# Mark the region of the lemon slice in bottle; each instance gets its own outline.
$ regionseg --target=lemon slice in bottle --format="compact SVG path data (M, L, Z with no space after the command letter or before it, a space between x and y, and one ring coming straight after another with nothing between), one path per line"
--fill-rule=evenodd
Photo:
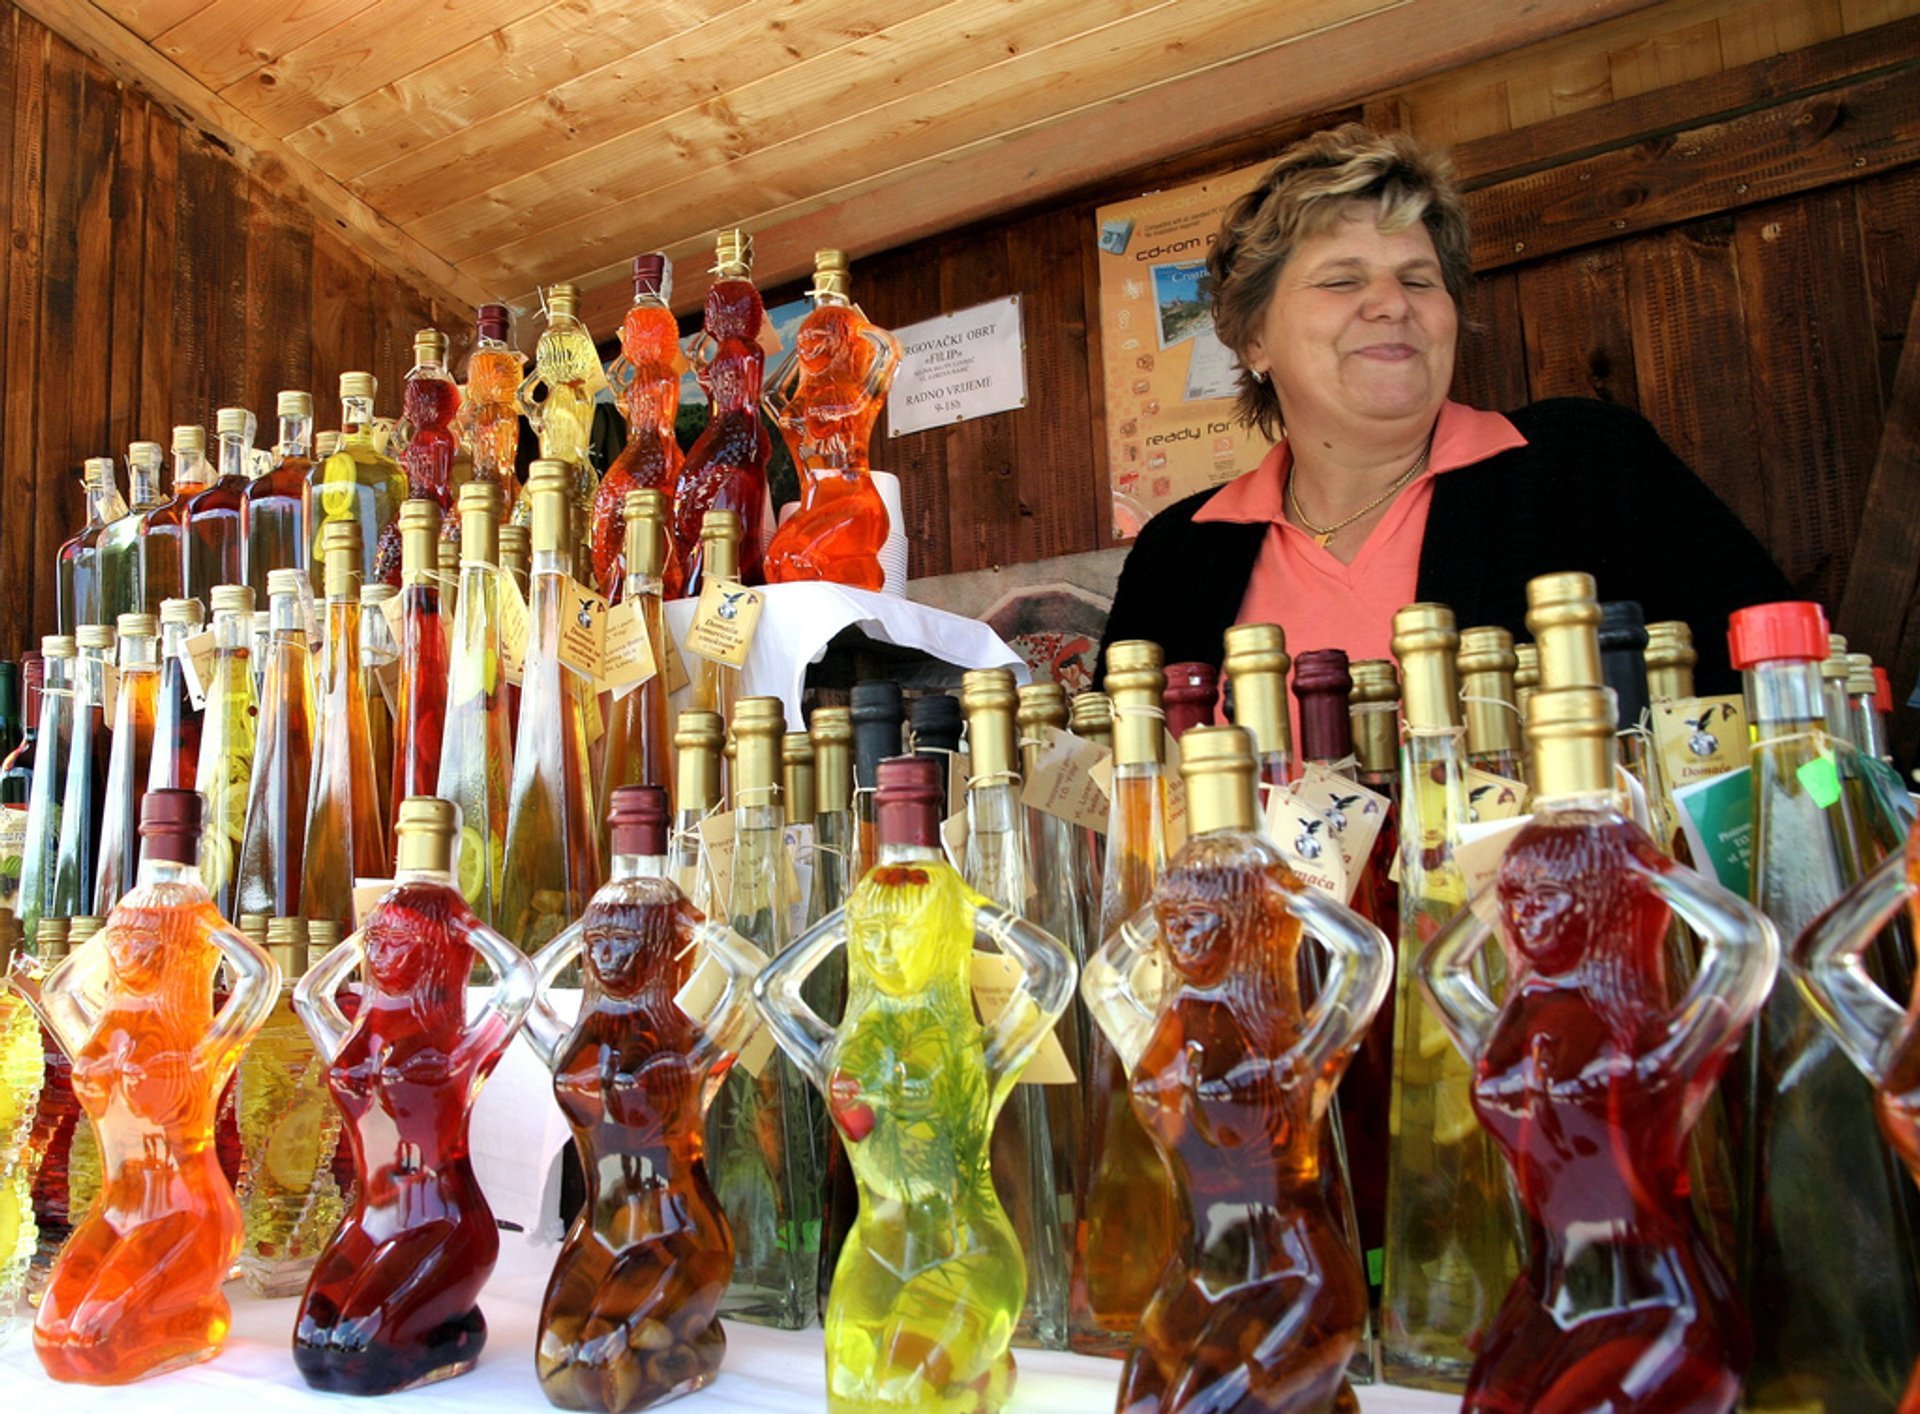
M471 904L482 898L488 871L488 852L486 838L473 826L462 826L457 851L457 883L462 897Z
M1464 1075L1450 1074L1435 1087L1435 1142L1440 1145L1453 1145L1464 1141L1478 1131L1478 1120L1471 1104L1469 1080Z

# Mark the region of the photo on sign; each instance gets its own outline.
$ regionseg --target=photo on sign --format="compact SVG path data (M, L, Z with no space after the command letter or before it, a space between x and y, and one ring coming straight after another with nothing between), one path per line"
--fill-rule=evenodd
M1202 260L1154 265L1150 267L1154 293L1157 329L1160 349L1165 350L1212 329L1211 307L1200 288L1206 272Z

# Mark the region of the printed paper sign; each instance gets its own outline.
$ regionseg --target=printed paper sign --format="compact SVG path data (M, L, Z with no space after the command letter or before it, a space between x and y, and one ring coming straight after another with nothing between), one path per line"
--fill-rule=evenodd
M888 435L896 437L1023 407L1026 400L1021 300L1018 294L894 330L904 353L887 404Z

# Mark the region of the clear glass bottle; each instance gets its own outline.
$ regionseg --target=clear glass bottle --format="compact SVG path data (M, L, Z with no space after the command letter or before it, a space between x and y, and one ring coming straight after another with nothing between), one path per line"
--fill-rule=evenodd
M586 579L592 578L591 524L598 477L589 454L596 388L606 382L593 337L578 317L579 297L576 286L563 283L547 288L544 303L547 326L537 342L533 368L519 388L519 408L539 438L541 459L564 463L569 481L567 519L572 537L566 551Z
M101 542L107 528L129 513L117 487L112 457L86 459L82 481L88 500L88 520L81 532L61 545L57 555L57 623L62 634L73 635L80 624L103 624L110 627L123 607L108 616L103 586L108 573L101 560Z
M239 915L234 905L237 868L245 840L255 747L254 646L252 642L253 591L245 585L216 586L212 596L215 648L211 678L208 683L193 785L205 800L206 835L201 848L202 876L222 915L234 921ZM302 769L300 803L304 805L306 774ZM291 893L297 904L297 882ZM269 646L260 644L262 656Z
M282 390L277 396L276 408L279 427L274 467L248 485L243 508L244 581L260 602L269 597L268 577L273 570L292 568L311 574L310 548L313 542L309 525L310 481L315 463L312 453L314 411L312 394L302 391Z
M253 728L248 797L236 867L231 915L300 916L303 910L306 845L317 731L317 719L311 655L302 605L303 579L298 570L282 570L271 577L270 634L258 655L266 661ZM229 678L229 704L236 690Z
M815 707L808 722L814 765L813 862L804 926L809 929L844 905L859 877L855 872L854 760L851 709L843 706ZM858 1193L845 1149L830 1120L823 1125L824 1199L819 1269L819 1303L824 1310L838 1258L858 1212ZM809 978L807 1000L817 1013L837 1021L844 1009L846 992L845 957L838 953L827 958Z
M362 610L360 623L361 681L367 707L370 741L376 781L391 779L396 769L396 719L399 707L400 645L381 606L399 597L401 591L394 585L361 583L358 597ZM390 838L392 831L391 803L386 792L376 792L383 829Z
M741 548L741 518L732 509L709 512L700 530L697 550L712 576L721 579L738 579ZM730 722L740 690L741 669L693 654L692 705L697 710L714 711Z
M374 412L377 382L371 373L351 372L340 375L342 432L339 448L312 467L309 494L309 533L314 537L310 561L318 580L324 562L326 526L349 522L357 527L360 548L359 577L364 583L397 582L398 556L394 557L394 580L382 580L374 569L382 538L399 534L395 526L401 505L407 497L406 478L396 461L376 446Z
M615 695L611 708L603 757L602 797L608 799L620 785L649 784L670 789L672 773L662 595L669 510L664 494L655 488L628 492L624 507L624 545L621 557L625 569L620 602L631 604L642 620L656 671L648 679Z
M24 935L30 944L35 944L41 918L63 918L53 907L67 767L71 752L76 706L74 641L70 635L50 635L41 640L45 676L33 774L27 806L26 834L22 849L21 878L16 910Z
M208 603L213 586L243 582L243 514L251 479L251 457L256 430L255 416L245 408L220 408L215 416L219 446L217 476L189 503L187 525L187 594Z
M804 1329L817 1315L817 1269L821 1229L821 1158L818 1150L821 1119L800 1072L789 1059L775 1056L756 1077L740 1066L726 1078L707 1115L710 1173L735 1235L735 1275L720 1309L727 1317L788 1329ZM788 908L782 889L785 814L779 787L784 714L778 697L741 698L731 727L734 747L732 870L726 912L734 931L772 958L788 943Z
M526 491L531 504L534 557L529 636L522 679L520 726L516 741L500 920L502 931L528 954L538 951L582 912L600 883L600 854L582 700L573 671L560 660L560 638L571 611L573 537L568 528L573 480L568 465L555 459L536 461Z
M493 927L502 892L513 747L508 728L505 674L501 667L500 573L496 561L501 492L493 482L474 481L461 488L459 499L462 522L460 591L455 615L447 697L448 703L436 794L458 807L461 823L456 875L464 898L480 919Z
M92 913L106 917L120 895L131 887L137 870L136 827L152 766L160 682L158 626L151 614L122 614L118 624L118 670L101 828L91 889Z
M1511 632L1498 626L1462 629L1456 662L1467 737L1467 764L1508 780L1524 781L1527 777L1520 718L1514 700L1513 676L1518 664Z
M149 515L166 503L159 490L164 451L158 442L136 441L128 447L129 506L126 514L106 529L100 541L105 565L122 567L126 582L108 591L114 595L125 592L125 605L121 612L141 612L158 615L160 599L151 595L143 574L146 555L141 541Z
M1105 873L1106 838L1102 831L1082 828L1079 832L1085 885L1077 895L1081 902L1084 928L1090 947L1097 946L1101 936L1101 882ZM1070 699L1068 728L1071 733L1111 752L1113 741L1112 704L1104 692L1088 690L1074 694Z
M156 605L168 598L188 596L187 520L191 499L207 486L210 475L205 453L205 428L181 425L172 429L173 475L171 497L143 515L139 536L139 572L149 605Z
M397 817L400 802L411 795L432 795L438 787L449 683L449 645L438 572L441 513L434 499L408 499L399 515L402 544L402 624L399 663L399 688L395 722L390 820Z
M520 493L517 460L520 420L518 394L523 377L524 356L511 344L511 314L506 305L482 305L477 312L475 343L469 357L465 390L459 418L472 452L472 480L496 486L501 494L504 513L513 514Z
M444 521L453 516L454 507L452 475L458 442L452 427L460 409L461 391L447 368L448 338L438 330L422 329L414 335L414 364L407 375L403 397L404 449L399 457L408 482L408 498L431 500ZM449 536L458 536L457 523L446 526Z
M79 649L74 676L74 722L61 797L60 830L50 916L71 918L89 912L98 868L98 850L106 804L111 738L106 706L107 684L115 635L112 627L82 624L76 638Z
M44 662L39 652L25 653L18 670L26 685L25 732L0 763L0 928L6 927L18 906L29 813L29 802L40 711L44 694Z
M30 1141L32 1163L30 1203L37 1235L28 1282L28 1300L37 1306L54 1262L70 1234L74 1217L84 1215L71 1200L70 1165L76 1134L88 1130L72 1088L71 1060L44 1021L39 1027L42 1061L39 1094ZM36 980L43 981L69 953L67 920L42 919L31 942L32 956L26 963Z
M1879 709L1880 689L1875 667L1869 654L1849 653L1848 660L1847 694L1850 700L1850 739L1863 755L1890 763L1892 756L1885 721Z
M675 725L676 776L674 826L670 855L676 881L702 914L716 913L700 827L703 820L726 805L720 790L720 761L725 739L725 723L714 713L689 710L679 713ZM719 900L718 911L724 912L726 900Z
M594 584L610 599L616 598L633 567L622 563L627 499L635 490L650 489L661 493L663 533L671 521L671 498L684 457L675 432L685 358L680 349L678 323L670 307L672 268L666 255L657 252L636 256L633 263L634 301L622 324L620 355L608 366L607 377L627 421L627 441L600 481L595 497L592 523ZM679 568L663 549L658 576L666 582L665 598L680 597Z
M169 599L160 603L160 671L152 750L145 788L196 789L198 758L203 728L203 714L193 706L182 658L186 641L200 632L204 616L203 605L195 599Z

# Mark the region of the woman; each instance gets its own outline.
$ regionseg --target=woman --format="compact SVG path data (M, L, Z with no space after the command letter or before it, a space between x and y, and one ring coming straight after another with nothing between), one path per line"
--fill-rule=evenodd
M1634 412L1589 399L1551 399L1503 416L1450 401L1461 301L1471 280L1465 209L1442 164L1403 134L1380 136L1354 123L1307 137L1285 152L1261 183L1229 209L1207 262L1216 333L1240 361L1238 412L1244 423L1281 439L1253 472L1168 507L1144 527L1121 573L1105 640L1143 638L1162 644L1167 661L1221 662L1223 630L1237 622L1279 622L1294 650L1339 647L1355 658L1387 658L1393 611L1416 600L1450 604L1461 626L1500 625L1524 637L1525 582L1538 574L1579 569L1595 575L1602 599L1637 599L1649 620L1682 619L1694 628L1699 692L1737 691L1724 640L1728 614L1746 604L1798 597L1756 539Z

